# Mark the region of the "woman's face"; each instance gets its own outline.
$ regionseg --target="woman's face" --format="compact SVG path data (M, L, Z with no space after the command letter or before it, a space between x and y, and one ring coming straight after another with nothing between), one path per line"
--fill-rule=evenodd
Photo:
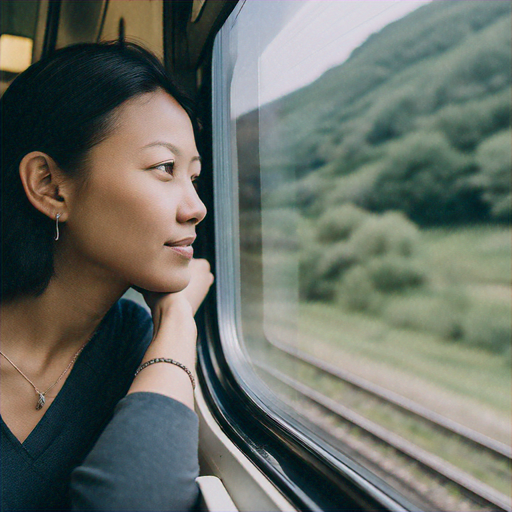
M89 175L86 184L72 195L63 243L67 246L63 252L99 270L99 275L107 275L127 285L135 285L152 291L173 292L183 289L189 282L188 264L191 258L196 225L205 217L206 209L196 193L194 181L199 175L201 166L190 119L179 103L161 89L129 100L119 108L116 126L110 136L91 150L89 161Z

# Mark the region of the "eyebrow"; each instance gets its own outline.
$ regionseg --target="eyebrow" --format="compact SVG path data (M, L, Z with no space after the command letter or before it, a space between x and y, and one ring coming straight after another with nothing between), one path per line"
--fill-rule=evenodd
M156 146L162 146L168 149L174 153L179 157L183 156L182 155L181 151L174 145L172 143L160 141L156 141L142 147L141 149L144 149ZM201 157L198 155L191 158L191 162L196 161L202 162Z

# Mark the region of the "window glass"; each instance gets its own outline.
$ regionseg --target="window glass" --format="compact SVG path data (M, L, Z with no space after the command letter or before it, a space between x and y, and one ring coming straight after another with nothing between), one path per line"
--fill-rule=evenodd
M217 38L214 70L214 109L228 108L229 126L217 126L217 141L227 134L228 147L217 159L218 283L232 278L234 321L241 347L259 377L275 395L274 411L293 410L295 425L322 437L336 454L345 453L418 506L431 510L505 510L510 507L511 479L511 3L500 1L252 1L234 12ZM226 227L222 211L240 221ZM225 303L228 295L219 298L220 324ZM233 264L223 264L225 254L234 254Z

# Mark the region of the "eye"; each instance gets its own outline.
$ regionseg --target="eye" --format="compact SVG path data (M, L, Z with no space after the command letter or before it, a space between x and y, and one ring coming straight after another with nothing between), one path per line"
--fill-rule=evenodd
M175 163L174 161L168 161L170 162L165 162L153 167L155 169L161 170L168 174L172 176L173 174Z
M200 177L198 176L193 176L191 180L196 191L198 190L199 181Z

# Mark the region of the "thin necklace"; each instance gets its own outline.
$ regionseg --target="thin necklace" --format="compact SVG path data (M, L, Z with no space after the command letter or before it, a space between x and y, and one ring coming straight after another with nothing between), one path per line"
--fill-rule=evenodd
M93 338L94 334L85 342L74 356L68 365L60 375L56 381L43 392L39 390L35 384L20 370L13 361L2 352L0 350L0 354L32 385L35 391L38 396L38 399L35 408L36 410L40 410L45 404L46 400L45 396L64 376L69 370L75 362L87 344Z

